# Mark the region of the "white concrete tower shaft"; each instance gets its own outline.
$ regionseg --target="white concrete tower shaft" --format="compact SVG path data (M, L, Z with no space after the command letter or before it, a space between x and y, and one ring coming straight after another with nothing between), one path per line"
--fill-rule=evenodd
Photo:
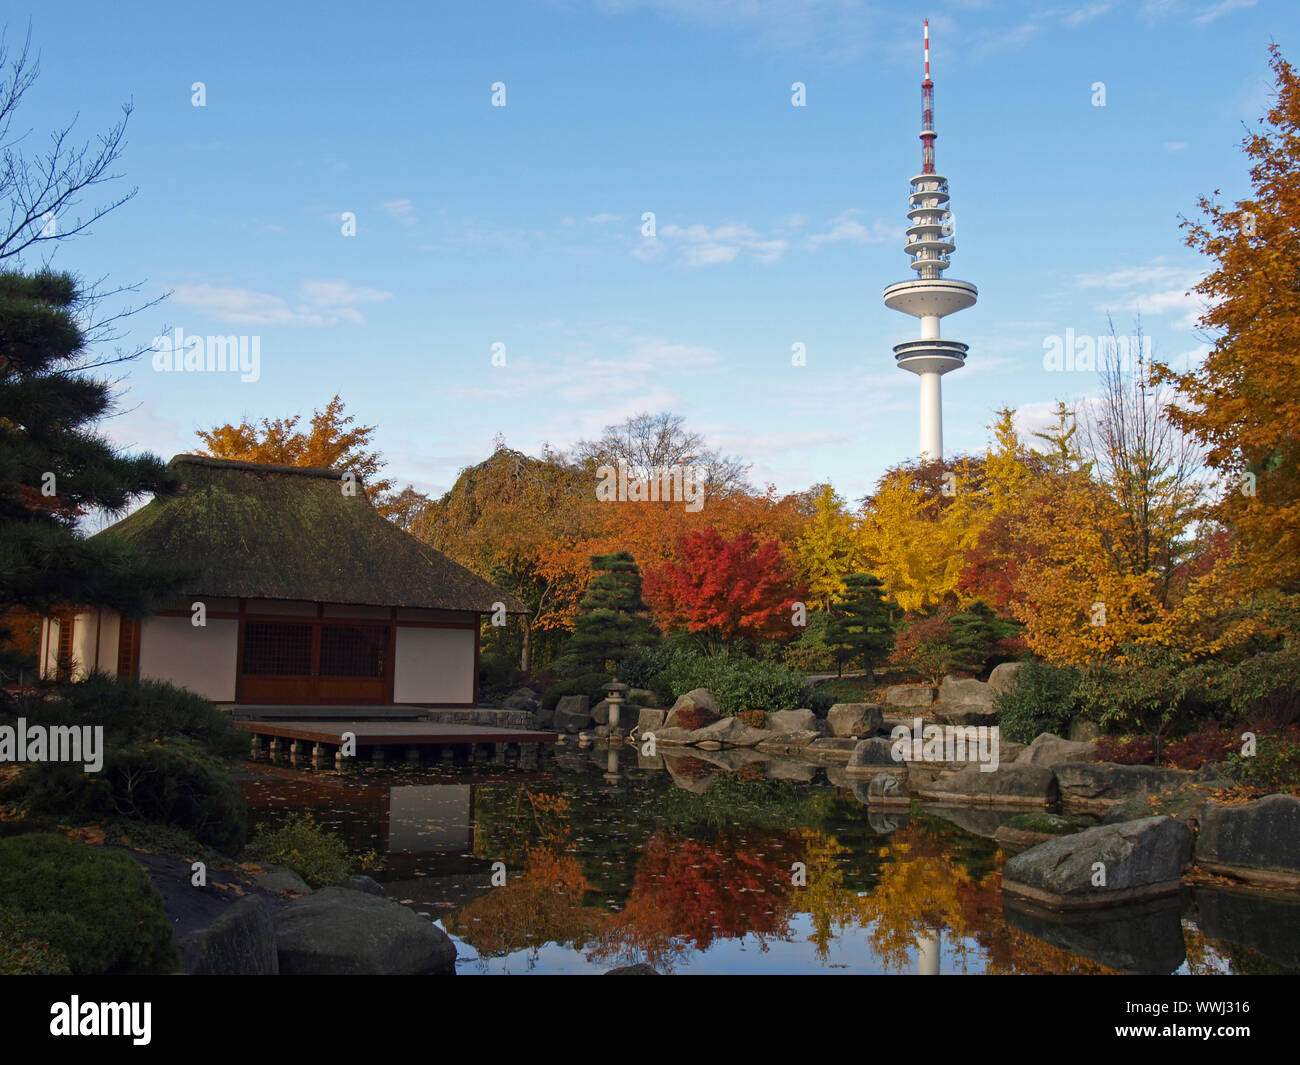
M930 74L928 19L924 27L925 76L922 85L922 172L911 178L908 238L905 245L917 278L889 285L883 294L886 306L920 319L920 339L894 345L897 366L920 376L920 461L927 462L943 459L941 375L963 367L968 345L941 337L941 318L974 305L979 294L974 284L942 277L955 246L947 178L935 171L933 83Z

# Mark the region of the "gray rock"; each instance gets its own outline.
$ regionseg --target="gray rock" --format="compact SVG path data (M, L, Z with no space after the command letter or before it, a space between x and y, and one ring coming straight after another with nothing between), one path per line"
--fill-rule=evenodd
M848 768L883 766L901 768L903 763L893 757L892 744L887 738L871 737L857 742L852 751L847 764Z
M960 678L947 674L940 684L938 703L942 706L974 706L992 710L995 692L989 684L976 679Z
M540 729L548 729L553 726L554 718L554 710L540 707L533 712L533 727Z
M1051 767L1059 764L1071 762L1085 762L1093 760L1096 750L1096 743L1082 743L1068 741L1050 733L1043 733L1036 737L1030 745L1021 752L1016 760L1018 764L1031 764Z
M817 717L811 709L797 709L791 710L770 712L766 714L764 724L768 730L783 732L817 731Z
M297 900L273 917L280 973L299 975L392 975L453 974L457 951L449 938L436 925L396 902L361 892L327 887L306 898Z
M946 704L941 702L934 707L933 716L936 722L949 725L960 725L991 726L997 724L997 711L991 706L986 706L974 703L962 704Z
M602 699L592 708L591 715L595 724L600 725L607 725L609 712L609 699ZM621 708L620 711L620 721L622 722L624 716Z
M869 803L879 803L884 804L892 802L909 803L910 797L905 783L899 780L897 776L886 773L877 773L869 782L867 793Z
M665 723L666 711L662 709L648 708L641 708L638 713L637 726L641 733L654 732L663 727Z
M838 737L868 737L881 730L883 726L882 707L873 703L837 703L828 710L826 721L831 734Z
M1152 817L1111 825L1102 825L1040 844L1010 859L1003 870L1003 892L1060 909L1079 909L1130 902L1178 892L1182 872L1191 859L1192 834L1186 826L1168 817ZM1095 882L1104 868L1105 885Z
M386 898L387 894L382 886L371 877L364 875L356 875L348 878L337 886L351 890L364 892L382 898Z
M995 837L998 830L1014 812L1014 807L1009 806L975 805L954 805L950 800L945 803L928 802L922 805L927 814L941 818L960 828L965 832L991 839Z
M554 726L557 731L575 733L591 727L593 722L589 707L589 698L585 695L562 696L558 701L555 708Z
M707 689L699 688L686 693L678 697L668 714L665 723L670 727L676 727L680 724L676 718L679 712L697 710L702 711L710 717L715 718L719 716L715 701Z
M1044 807L1055 802L1058 796L1057 781L1051 769L1040 766L1014 763L1000 766L995 771L985 772L977 765L971 765L917 790L920 797L949 802L957 801L988 805L1010 805Z
M1087 812L1105 812L1111 805L1131 798L1155 793L1191 782L1193 775L1189 772L1150 766L1124 765L1102 762L1071 762L1057 764L1054 768L1063 801L1069 809Z
M886 689L884 700L884 705L895 708L927 708L934 702L934 689L927 685L895 685Z
M1102 734L1100 728L1096 723L1081 716L1077 716L1071 720L1068 730L1067 739L1073 742L1089 742L1099 740Z
M727 747L752 747L771 737L764 730L754 729L735 717L725 717L704 727L693 731L694 742L717 742Z
M819 732L811 731L805 731L773 734L768 731L768 738L758 745L759 750L780 754L796 753L820 738Z
M988 682L988 686L995 695L1005 694L1012 690L1017 682L1019 674L1024 666L1024 662L1009 662L1000 664L991 671Z
M1274 794L1246 804L1226 806L1211 802L1203 804L1197 811L1199 834L1196 844L1196 863L1208 871L1225 873L1249 880L1300 884L1300 799L1288 795Z
M508 709L513 709L529 711L535 711L540 706L540 702L535 695L526 689L511 694L502 702L502 706Z
M253 876L252 881L255 886L268 893L280 895L291 892L301 895L309 895L313 890L299 875L289 868L273 864L259 863L264 871Z
M275 975L279 973L275 928L265 901L261 896L250 895L240 899L230 906L207 927L183 937L178 943L183 971L192 975Z

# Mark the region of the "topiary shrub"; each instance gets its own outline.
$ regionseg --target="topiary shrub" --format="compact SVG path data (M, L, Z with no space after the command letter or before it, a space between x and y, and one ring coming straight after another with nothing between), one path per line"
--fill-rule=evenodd
M28 834L0 839L0 905L22 913L21 926L47 944L52 953L46 959L55 963L62 957L73 974L145 974L174 972L178 965L169 922L158 895L141 866L124 852L105 850L55 835Z
M26 809L86 820L115 816L176 827L225 854L238 854L247 834L247 810L235 781L225 764L187 740L170 738L155 740L135 740L109 747L99 774L84 774L79 766L60 763L37 763L25 769L13 788Z
M486 651L480 655L478 677L480 698L493 699L504 697L516 687L516 678L519 672L514 659L509 655L495 651Z
M322 887L339 883L349 875L353 863L345 845L339 837L319 826L310 813L291 815L276 829L260 824L244 855L251 860L286 866L296 872L312 887Z
M0 907L0 975L67 975L71 973L66 956L61 950L51 945L50 940L60 934L55 926L61 917L65 932L70 929L75 931L75 922L64 915L48 915L43 918L34 918L14 908Z
M1001 734L1011 742L1029 743L1041 733L1048 732L1063 736L1067 733L1071 719L1080 713L1079 689L1081 674L1075 667L1051 665L1037 660L1027 662L1017 675L1016 683L1009 692L997 696L995 702Z

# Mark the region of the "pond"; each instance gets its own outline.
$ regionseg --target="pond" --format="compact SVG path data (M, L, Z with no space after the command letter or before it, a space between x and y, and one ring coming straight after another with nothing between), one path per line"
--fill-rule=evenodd
M381 863L371 873L392 897L443 926L457 945L459 974L596 973L639 962L673 973L1276 973L1300 971L1300 898L1222 886L1198 886L1166 901L1070 918L1002 904L1000 870L1006 857L990 837L1005 812L923 807L883 810L862 804L862 789L833 783L837 771L788 759L759 757L722 766L717 756L640 758L634 749L580 748L563 746L532 769L483 765L367 765L343 775L250 763L241 786L256 825L308 809L360 856L372 851Z

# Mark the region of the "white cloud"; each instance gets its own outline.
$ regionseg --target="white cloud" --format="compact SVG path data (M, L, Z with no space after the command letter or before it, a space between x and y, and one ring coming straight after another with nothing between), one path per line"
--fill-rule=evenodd
M1063 20L1066 25L1073 28L1086 23L1096 17L1111 9L1111 4L1106 2L1097 2L1087 4L1064 15Z
M1221 2L1211 5L1205 9L1192 20L1199 25L1207 24L1232 11L1253 8L1257 0L1221 0Z
M1184 141L1166 141L1163 145L1166 151L1173 152L1177 152L1185 150L1188 146L1188 142Z
M202 283L178 285L171 298L178 304L206 313L219 320L238 324L260 326L295 325L318 327L331 326L343 321L360 324L365 321L355 304L388 300L392 293L339 281L305 281L299 287L299 300L292 304L282 297L240 288Z
M405 198L400 198L381 203L380 208L400 223L408 226L416 224L418 220L415 214L412 200Z
M768 263L777 261L789 247L785 239L765 237L746 224L730 223L712 227L698 223L685 226L670 223L659 228L658 236L667 246L675 247L681 260L690 268L734 262L743 251L759 262ZM638 257L651 257L643 252Z
M588 223L600 225L620 221L622 216L606 212L585 217L584 221Z
M843 212L829 223L830 228L821 233L811 234L805 239L808 250L816 250L824 245L847 242L857 244L878 244L902 239L905 231L896 226L887 224L878 220L868 227L859 220L863 212L859 209L850 209Z

